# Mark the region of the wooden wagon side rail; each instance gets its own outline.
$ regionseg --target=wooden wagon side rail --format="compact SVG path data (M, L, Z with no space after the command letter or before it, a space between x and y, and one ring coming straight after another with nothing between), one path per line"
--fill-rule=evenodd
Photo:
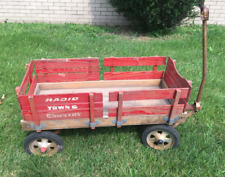
M163 79L163 80L168 88L187 88L188 90L188 94L186 98L180 98L179 101L180 104L184 104L184 113L186 110L187 104L189 100L191 93L192 90L191 81L189 81L182 77L178 72L175 65L176 64L176 60L173 60L169 57L167 64L167 65Z
M104 61L104 66L108 66L112 69L111 70L110 72L105 72L104 75L104 79L107 80L123 80L142 79L161 79L163 75L163 71L157 71L158 64L159 65L165 65L166 61L166 57L161 57L157 56L155 57L115 57L105 58ZM153 71L142 71L124 72L114 72L114 67L117 66L152 66L150 65L154 66L153 69Z
M38 116L40 120L48 120L67 119L71 119L86 118L90 117L90 99L89 97L90 93L73 93L69 94L63 94L57 95L59 94L39 95L32 95L33 101L35 105ZM92 102L94 105L95 117L102 117L102 109L103 105L102 100L102 93L92 93L93 95L93 102ZM29 107L24 106L23 109L26 113L24 120L28 121L32 121L33 119L32 109Z
M168 119L167 122L170 123L174 123L175 121L174 119L176 115L181 114L183 113L184 105L185 104L179 104L179 99L182 98L187 98L189 90L188 88L183 88L179 89L175 88L170 88L166 89L159 89L132 91L131 91L109 92L109 101L118 101L118 107L113 107L109 108L108 116L111 117L117 117L117 126L121 128L122 118L126 118L126 116L149 115L168 115ZM126 107L123 106L123 101L131 101L146 100L150 100L152 99L173 99L173 103L168 105L144 106Z
M50 60L46 59L38 60L34 60L34 62L36 70L38 83L53 82L58 82L79 81L99 80L99 59L97 58L81 58L73 59L69 58L71 59L52 59Z

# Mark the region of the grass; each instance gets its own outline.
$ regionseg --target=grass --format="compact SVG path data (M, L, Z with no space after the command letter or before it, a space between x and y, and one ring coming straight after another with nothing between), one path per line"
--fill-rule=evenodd
M25 72L25 65L31 59L50 58L100 57L101 63L101 79L104 71L109 69L102 66L103 58L109 56L170 56L177 61L177 67L180 74L189 80L193 80L193 90L190 103L194 103L201 80L201 67L202 63L201 44L201 26L180 27L172 33L161 37L142 36L127 32L123 34L119 33L119 29L69 24L62 25L42 24L0 24L0 96L5 93L6 99L0 106L0 176L117 176L225 176L225 136L224 131L225 127L224 94L225 84L224 80L225 54L225 27L219 26L208 26L208 77L202 100L203 110L190 117L186 123L177 127L181 138L179 147L173 150L163 151L155 151L143 146L140 141L141 134L146 126L135 126L118 128L98 128L94 131L89 129L65 130L60 135L64 141L65 147L62 153L49 157L29 156L23 149L24 140L29 132L23 132L20 125L21 115L14 88L20 84ZM132 67L126 70L137 70Z

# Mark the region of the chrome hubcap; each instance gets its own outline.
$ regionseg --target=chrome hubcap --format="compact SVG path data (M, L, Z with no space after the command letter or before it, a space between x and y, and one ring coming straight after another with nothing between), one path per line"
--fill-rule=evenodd
M37 139L30 143L29 147L31 152L36 155L48 155L50 156L56 153L57 153L58 149L58 145L53 141L49 139L45 138L39 138L41 139Z

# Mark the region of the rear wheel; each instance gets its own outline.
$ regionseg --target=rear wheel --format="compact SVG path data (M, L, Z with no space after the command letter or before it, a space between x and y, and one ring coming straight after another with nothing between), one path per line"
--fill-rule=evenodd
M37 132L29 134L25 140L24 147L26 151L30 154L39 155L45 155L50 156L63 150L63 142L61 138L57 135L51 132L47 131L42 131L44 132L36 133Z
M179 135L176 129L171 126L167 125L154 125L147 127L144 131L142 135L142 143L145 145L157 150L165 150L171 148L175 148L178 146L179 142Z

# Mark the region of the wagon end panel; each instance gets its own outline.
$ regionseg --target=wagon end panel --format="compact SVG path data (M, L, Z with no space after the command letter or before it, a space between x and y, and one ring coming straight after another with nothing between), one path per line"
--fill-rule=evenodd
M33 98L39 121L48 120L58 120L73 119L77 119L90 118L90 112L91 114L90 105L90 101L89 97L90 93L77 93L75 94L64 94L56 95L58 94L52 95L34 95ZM96 118L102 118L103 116L103 108L102 97L102 93L93 93L94 107L93 111Z
M104 61L104 66L107 66L111 68L111 71L109 72L105 72L104 75L104 80L126 80L145 79L162 79L163 75L163 71L157 71L158 64L159 65L165 65L166 59L166 57L162 57L157 56L153 57L115 57L105 58ZM153 71L142 71L124 72L114 72L114 67L116 66L154 66L153 69Z
M25 95L18 95L18 101L20 105L21 110L23 118L23 120L28 121L33 121L34 119L34 118L31 113L32 111L32 110L29 99L30 99L31 95L32 97L34 93L37 85L37 81L36 77L33 77L32 81L30 85L30 87L27 94Z
M16 87L16 92L18 96L21 95L25 95L26 92L29 84L32 82L32 76L34 69L33 61L30 61L30 63L26 65L27 69L21 84L19 87Z
M37 78L39 83L49 82L53 82L84 81L99 80L99 59L97 58L83 58L79 59L55 59L47 60L49 59L38 60L34 60L35 68L36 68Z
M171 59L170 57L169 57L163 80L164 80L168 88L187 88L188 90L188 94L186 98L180 98L179 103L184 104L184 109L183 111L185 112L187 104L189 100L191 93L192 89L191 82L181 76L178 72L175 66L176 61Z
M20 107L23 119L29 121L33 120L32 119L32 115L31 117L30 114L29 114L31 110L28 97L29 97L29 95L33 94L37 84L37 81L35 76L33 76L34 68L33 61L30 61L30 63L25 65L27 69L22 82L20 86L18 87L16 87L17 98L20 105Z

